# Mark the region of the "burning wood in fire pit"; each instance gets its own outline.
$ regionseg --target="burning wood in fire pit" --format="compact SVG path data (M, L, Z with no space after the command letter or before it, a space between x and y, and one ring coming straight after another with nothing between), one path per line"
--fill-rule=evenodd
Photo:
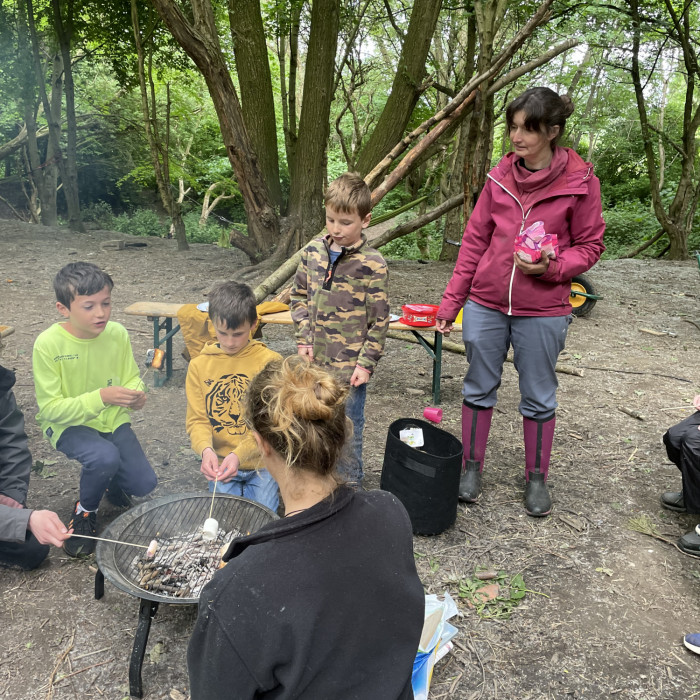
M141 553L135 556L129 567L129 573L134 583L143 589L165 596L179 598L198 598L202 589L220 565L222 557L233 539L244 534L237 530L226 531L219 529L215 539L207 541L202 536L202 529L196 531L157 541L157 546L153 558L147 558Z

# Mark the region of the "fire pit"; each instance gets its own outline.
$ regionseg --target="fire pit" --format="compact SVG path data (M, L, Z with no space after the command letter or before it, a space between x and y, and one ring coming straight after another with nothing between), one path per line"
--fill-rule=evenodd
M95 598L103 598L105 578L121 590L140 599L139 619L129 666L130 695L139 698L143 697L141 671L151 623L160 603L198 604L199 595L173 593L169 585L160 590L149 589L140 583L144 579L138 562L145 550L122 544L100 541L96 545L96 558L98 569L95 579ZM194 533L201 528L209 514L212 498L208 494L192 493L166 496L143 503L119 516L101 533L103 537L147 546L154 537L160 542ZM269 509L249 499L218 493L214 499L212 517L219 521L219 528L226 532L237 531L244 534L251 533L278 517ZM210 543L216 553L222 545L220 540Z

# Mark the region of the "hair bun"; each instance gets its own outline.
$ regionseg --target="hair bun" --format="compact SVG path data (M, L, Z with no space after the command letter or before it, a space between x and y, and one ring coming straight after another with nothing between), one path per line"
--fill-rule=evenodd
M325 372L321 372L314 366L303 361L288 364L283 370L282 384L279 397L280 404L288 406L291 413L299 419L307 421L323 421L330 420L334 414L336 407L344 398L344 393L337 383Z
M563 109L564 113L567 118L574 112L575 107L574 103L571 98L568 94L560 95L560 99L563 105Z

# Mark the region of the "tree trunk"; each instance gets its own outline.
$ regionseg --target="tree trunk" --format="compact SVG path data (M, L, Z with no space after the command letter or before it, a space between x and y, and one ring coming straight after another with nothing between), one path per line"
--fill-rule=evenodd
M218 117L224 143L241 192L246 210L249 236L246 244L253 262L258 262L269 256L279 239L279 223L276 211L247 133L238 96L233 84L218 38L218 30L210 0L191 0L193 23L188 22L176 3L171 0L153 0L153 4L171 33L197 66L205 80ZM239 237L232 235L232 244L241 247Z
M260 169L268 188L272 202L280 209L282 205L282 195L280 182L278 158L277 128L268 54L259 0L229 0L229 18L236 62L237 73L241 96L241 109L253 150L257 155Z
M323 208L323 186L325 171L325 155L330 129L330 109L333 97L332 89L335 71L335 58L339 25L340 0L314 0L311 10L311 25L305 71L307 78L304 82L304 87L294 161L291 170L289 218L293 221L299 236L296 244L301 245L323 228L324 217ZM281 250L277 252L283 260L286 252Z
M357 163L358 171L364 175L384 156L401 137L410 119L419 98L425 87L422 83L426 74L425 63L443 0L416 0L413 6L408 29L405 35L396 73L389 97L369 140L361 150Z
M81 216L77 172L77 129L75 109L75 95L72 68L71 45L73 34L73 0L52 0L54 28L57 37L63 65L64 77L64 89L66 100L66 129L67 145L65 155L65 160L63 184L63 193L67 204L69 227L73 230L83 232L85 231ZM61 10L62 4L65 6L65 22Z

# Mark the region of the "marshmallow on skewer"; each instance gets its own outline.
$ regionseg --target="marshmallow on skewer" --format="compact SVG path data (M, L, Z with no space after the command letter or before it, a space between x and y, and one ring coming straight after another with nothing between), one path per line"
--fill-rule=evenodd
M156 539L152 539L149 545L146 552L146 559L153 559L155 555L156 551L158 547L158 543Z
M211 541L215 539L218 533L219 525L217 520L213 518L207 518L203 526L202 531L202 538L206 541Z

